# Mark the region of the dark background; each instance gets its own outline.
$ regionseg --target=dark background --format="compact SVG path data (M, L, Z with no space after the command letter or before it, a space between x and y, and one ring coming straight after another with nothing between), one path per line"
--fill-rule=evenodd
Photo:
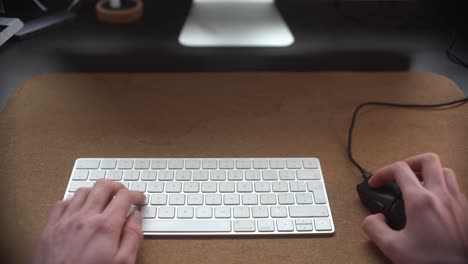
M296 37L295 44L286 48L189 48L181 46L176 40L190 9L191 0L147 1L145 3L145 15L143 20L135 24L122 26L105 25L95 20L94 1L83 1L77 10L79 16L75 20L22 40L15 39L0 48L0 110L4 105L9 95L20 82L37 74L53 72L207 72L246 71L429 71L444 75L453 80L468 94L468 69L446 57L446 51L453 43L453 53L464 60L468 60L468 1L324 1L302 0L277 0L277 6ZM4 0L7 16L19 16L26 20L42 15L41 11L30 5L28 0ZM54 2L56 10L63 9L66 1L49 0L44 2Z

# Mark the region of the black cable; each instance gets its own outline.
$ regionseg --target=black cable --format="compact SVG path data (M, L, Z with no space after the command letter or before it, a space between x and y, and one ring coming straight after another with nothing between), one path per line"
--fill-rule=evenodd
M358 112L364 107L369 106L382 106L402 108L438 108L452 105L461 104L468 102L468 97L460 99L443 103L433 104L402 104L398 103L378 102L368 102L362 103L356 107L353 114L351 123L348 134L348 141L347 150L349 158L352 162L360 171L364 179L369 179L373 174L367 170L360 165L354 158L352 154L352 135L353 131L356 121Z
M455 45L456 42L455 37L454 37L451 43L447 49L446 50L446 54L449 59L458 64L464 67L468 68L468 63L464 61L459 57L453 53L453 49Z

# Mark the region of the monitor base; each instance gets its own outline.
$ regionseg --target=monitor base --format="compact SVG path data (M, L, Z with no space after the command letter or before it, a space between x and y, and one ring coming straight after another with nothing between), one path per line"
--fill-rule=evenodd
M179 43L185 46L194 47L285 47L293 44L294 38L290 30L277 9L273 0L219 0L215 1L211 0L194 0L189 16L183 28L179 37Z

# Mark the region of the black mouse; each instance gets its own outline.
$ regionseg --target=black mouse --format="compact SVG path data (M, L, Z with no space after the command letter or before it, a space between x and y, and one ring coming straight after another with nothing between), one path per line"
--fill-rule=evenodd
M368 181L366 178L364 181L356 186L360 199L364 206L372 213L383 213L387 220L388 225L395 230L401 230L406 225L406 219L403 199L400 191L395 181L387 182L384 186L377 188L372 188L368 185Z

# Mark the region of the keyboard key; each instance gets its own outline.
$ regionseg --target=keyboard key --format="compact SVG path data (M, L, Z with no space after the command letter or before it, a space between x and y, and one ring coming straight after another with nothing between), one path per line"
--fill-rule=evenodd
M159 218L164 219L171 219L175 217L175 207L159 207L158 212L159 210L159 215L158 213Z
M257 223L258 231L261 232L274 232L275 230L274 224L274 220L258 220Z
M212 207L197 207L196 210L196 217L198 218L205 219L212 218Z
M96 181L100 179L104 179L105 177L105 175L106 171L104 170L92 170L90 174L90 178L88 178L92 181Z
M234 161L232 160L221 160L220 159L219 164L220 169L234 169Z
M305 192L306 190L306 186L305 182L299 181L293 181L288 184L290 184L290 188L291 192Z
M262 173L264 182L265 181L271 181L278 180L278 171L276 170L263 170Z
M281 205L291 205L295 203L294 194L290 193L282 193L278 194L278 203Z
M117 164L117 160L113 159L104 159L103 161L102 159L101 165L101 169L115 169Z
M76 168L77 169L97 169L99 168L100 160L81 159L80 159L77 161Z
M201 185L201 191L204 193L213 193L217 192L217 183L215 182L203 182Z
M87 180L89 172L89 170L75 170L72 175L72 179L78 181L83 181Z
M177 171L176 174L176 181L190 181L191 179L191 172L189 171Z
M255 221L253 220L235 220L234 223L234 231L237 232L255 232L256 228L255 227Z
M236 160L236 168L239 169L250 169L251 167L251 160L249 159L240 159Z
M200 169L200 160L186 160L185 163L185 168L188 169Z
M148 192L153 193L162 193L164 189L164 183L162 182L150 182L148 186Z
M239 170L230 170L232 171L228 171L228 180L231 181L242 181L243 179L243 171Z
M143 181L155 181L157 177L157 171L142 171L140 175L140 179Z
M229 220L203 220L205 221L189 220L168 221L160 220L144 220L142 226L143 230L150 232L180 232L184 232L188 233L193 232L232 232L231 221Z
M122 159L118 161L118 165L117 168L120 169L132 169L133 167L133 160L126 159Z
M288 169L301 169L302 167L302 161L299 159L289 159L286 161L286 165Z
M220 182L219 185L219 192L224 193L231 193L235 192L235 183L233 182Z
M255 218L268 218L269 216L268 207L264 206L254 206L256 207L252 207L252 216Z
M297 225L296 223L296 230L299 231L313 231L313 226L311 225Z
M275 205L276 203L276 195L274 194L260 194L260 203L263 205Z
M114 181L120 181L122 179L123 171L115 170L110 170L112 171L107 171L106 175L106 179L108 179Z
M203 205L204 199L203 200L204 196L201 194L190 194L188 195L187 196L187 204L190 205Z
M156 207L148 206L144 206L141 211L144 219L152 219L156 217L156 213L157 209Z
M313 202L312 194L310 193L297 193L296 196L296 203L299 204L312 204Z
M215 214L215 218L230 218L231 216L231 208L229 207L216 207L214 208Z
M325 217L329 216L328 209L326 206L313 205L311 206L290 206L289 209L289 213L290 217L296 218L297 217Z
M168 182L166 185L166 192L169 193L180 193L182 190L182 183L178 182Z
M183 192L188 193L195 193L199 192L200 186L199 188L200 184L197 182L185 182L183 185Z
M296 175L297 173L297 179L300 180L318 180L321 178L320 175L319 171L314 169L306 169L304 170L297 170Z
M255 188L255 192L270 192L271 190L271 186L269 182L265 182L261 181L263 182L255 182L254 184Z
M239 194L225 194L223 198L224 198L224 204L227 205L239 205L240 203L240 198Z
M280 179L284 181L288 181L295 180L296 178L295 171L291 170L280 170L279 173Z
M135 181L139 180L140 171L134 170L129 170L124 172L124 180L127 181Z
M209 159L211 160L203 160L203 169L217 169L217 160Z
M145 192L146 190L147 183L145 182L132 182L129 189L132 190L141 192Z
M137 169L149 169L150 165L150 160L135 160L135 164L134 168Z
M271 159L270 162L270 168L273 169L284 169L285 167L285 163L284 159Z
M312 220L310 219L297 219L295 220L296 226L296 230L299 231L313 231L313 227Z
M254 169L268 169L268 160L264 159L254 159L253 161L253 165Z
M261 180L261 175L260 171L254 170L246 170L245 173L245 180L250 181L257 181Z
M317 231L331 231L332 229L332 227L329 219L325 218L323 219L314 219L315 227Z
M194 217L194 208L192 207L178 207L177 210L177 217L183 219L190 219Z
M257 205L258 203L258 195L256 194L252 194L248 193L250 194L242 194L242 204L245 205Z
M250 216L250 208L248 207L234 207L233 210L233 214L235 218L249 218Z
M289 189L288 186L287 182L280 181L278 182L272 182L272 188L273 192L288 192Z
M307 159L303 159L303 167L306 169L317 169L318 167L318 160L314 158L309 158Z
M151 168L154 169L165 169L166 167L167 162L168 161L159 159L155 159L151 161Z
M271 205L270 210L271 217L276 218L286 218L288 215L287 211L287 207L283 206L272 206Z
M183 169L184 164L184 160L179 159L181 160L175 159L177 160L169 160L168 165L168 169L175 170Z
M293 221L289 219L278 219L280 220L276 220L277 228L277 229L279 232L283 232L294 231Z
M223 170L215 170L210 172L210 180L213 181L225 181L226 179L226 172Z
M158 180L161 181L173 181L174 179L174 172L172 171L167 171L163 170L165 171L159 171L158 176Z
M253 192L253 186L251 182L238 182L237 185L237 191L241 193L252 192Z
M307 182L308 191L313 192L314 199L316 204L325 204L326 202L326 198L323 190L323 186L321 182L317 181L309 181L311 182Z
M151 205L166 205L167 201L167 194L155 194L151 195Z
M193 171L193 180L196 181L207 181L209 178L209 171Z
M205 197L205 204L210 205L221 205L222 203L222 195L220 194L207 194Z

